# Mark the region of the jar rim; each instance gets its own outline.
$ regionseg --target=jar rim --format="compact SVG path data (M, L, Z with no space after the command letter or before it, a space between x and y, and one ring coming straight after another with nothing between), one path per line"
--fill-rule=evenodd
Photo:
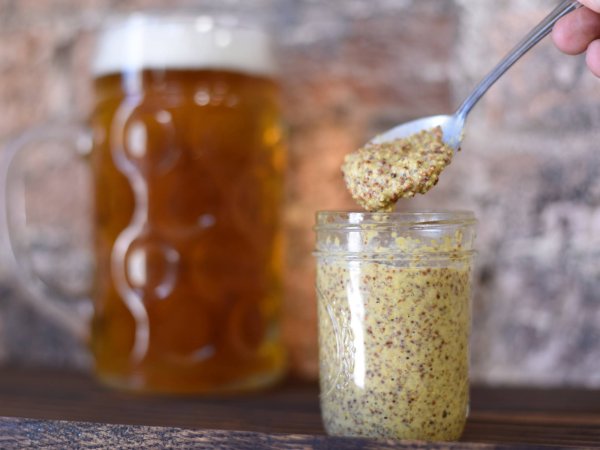
M366 226L386 227L423 226L464 225L469 225L476 224L477 220L474 212L467 210L427 210L411 212L384 212L342 211L318 211L316 214L316 221L315 230L342 227L346 228L355 226L359 227Z

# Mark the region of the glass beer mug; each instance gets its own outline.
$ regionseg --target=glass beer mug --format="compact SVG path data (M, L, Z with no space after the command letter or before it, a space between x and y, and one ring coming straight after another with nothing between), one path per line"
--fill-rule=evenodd
M8 149L9 158L48 139L74 148L90 135L91 149L87 157L92 171L94 272L91 293L93 309L88 340L99 379L110 386L153 392L223 392L248 390L271 384L283 375L285 359L278 326L282 287L280 207L285 156L280 123L279 94L275 76L274 58L266 31L219 17L136 14L105 27L99 35L93 65L95 101L88 133L74 128L30 133ZM7 195L10 199L20 169L13 158L5 170ZM13 218L23 214L18 203L9 201L5 212L9 236L16 234ZM12 254L17 262L24 258L13 242ZM32 287L39 281L20 274Z

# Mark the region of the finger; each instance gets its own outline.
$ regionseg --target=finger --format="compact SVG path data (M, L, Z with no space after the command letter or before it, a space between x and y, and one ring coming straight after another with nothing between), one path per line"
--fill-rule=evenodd
M600 13L600 0L579 0L581 4L582 4L588 8L598 13Z
M590 43L594 40L600 38L600 15L587 8L580 8L559 20L555 26L552 35L553 41L558 48L565 53L573 55L579 54L585 51Z
M586 59L587 64L592 73L598 77L600 77L600 40L594 40L589 46L587 50Z

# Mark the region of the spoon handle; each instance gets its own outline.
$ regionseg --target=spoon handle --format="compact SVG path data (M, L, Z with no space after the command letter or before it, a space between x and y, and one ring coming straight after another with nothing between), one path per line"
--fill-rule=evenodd
M463 103L455 114L457 118L464 123L468 114L475 105L487 91L511 66L540 41L549 34L558 20L567 14L582 6L578 1L570 0L564 0L519 43L504 58L476 87Z

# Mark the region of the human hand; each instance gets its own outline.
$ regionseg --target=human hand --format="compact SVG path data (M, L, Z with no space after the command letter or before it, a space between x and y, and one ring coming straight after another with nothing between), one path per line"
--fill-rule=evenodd
M586 51L586 62L591 72L598 77L600 77L600 0L579 0L585 6L576 10L559 20L553 29L552 36L554 42L558 49L567 54L574 55L580 54Z

